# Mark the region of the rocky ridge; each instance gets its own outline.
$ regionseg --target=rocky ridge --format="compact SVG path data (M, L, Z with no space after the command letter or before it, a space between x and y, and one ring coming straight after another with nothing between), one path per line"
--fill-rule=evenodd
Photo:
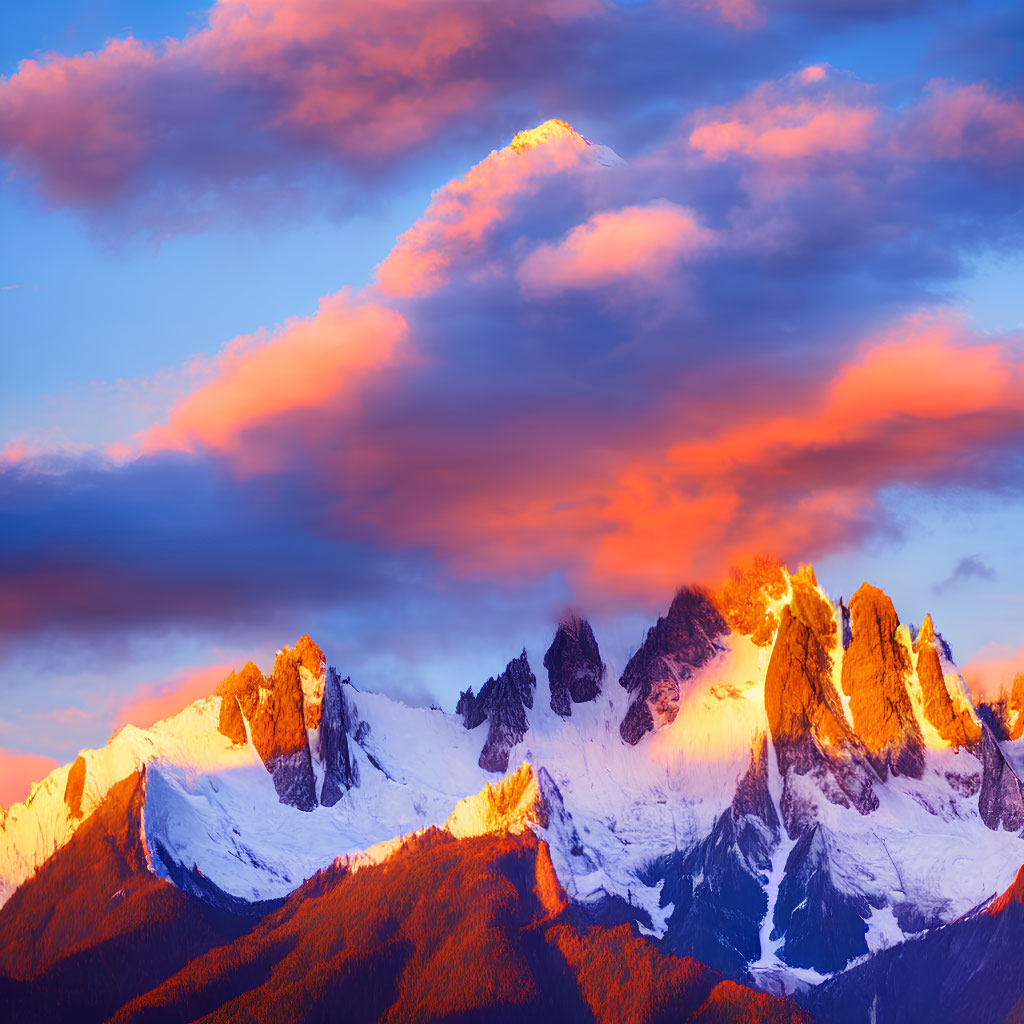
M635 745L649 732L674 720L678 712L682 687L721 650L718 641L729 629L707 591L697 588L684 588L677 593L666 616L660 618L648 631L645 641L629 660L619 680L620 686L634 698L620 726L620 734L627 743Z
M571 715L572 703L580 704L595 700L599 696L606 669L589 621L573 615L560 623L552 643L544 655L543 664L548 673L550 689L550 707L559 716L565 718Z
M488 732L479 757L479 766L487 771L504 773L508 770L509 756L512 747L522 740L528 728L527 711L533 707L536 678L532 672L524 649L520 656L510 661L500 675L487 680L476 695L471 688L461 693L456 709L467 729L475 729L486 721L488 725Z

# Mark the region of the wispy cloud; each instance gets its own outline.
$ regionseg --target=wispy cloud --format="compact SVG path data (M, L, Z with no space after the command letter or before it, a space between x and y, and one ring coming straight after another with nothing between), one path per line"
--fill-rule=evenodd
M994 569L984 563L979 555L975 554L962 557L957 563L949 576L933 586L933 592L937 594L943 594L954 590L975 580L994 580L997 575Z

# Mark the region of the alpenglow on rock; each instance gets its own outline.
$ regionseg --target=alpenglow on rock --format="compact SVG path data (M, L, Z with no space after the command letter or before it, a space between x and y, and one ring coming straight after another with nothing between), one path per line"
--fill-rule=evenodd
M912 669L909 656L897 636L899 621L891 599L880 590L864 583L850 600L852 638L843 658L841 681L843 691L849 698L854 730L867 746L872 764L883 780L887 773L921 779L924 769L924 746L921 728L914 714L907 688L907 680Z
M472 688L461 693L455 712L462 716L466 729L474 729L487 720L489 726L487 736L479 758L479 766L488 771L505 773L508 769L510 751L524 736L528 728L527 709L532 709L536 679L530 668L525 649L519 657L509 662L504 672L496 678L492 677L482 686L479 695L474 695Z
M221 697L220 731L236 743L246 742L246 723L253 743L272 778L280 801L304 811L312 811L317 805L314 775L308 740L302 670L306 669L306 679L312 678L314 672L322 676L323 654L308 637L303 637L294 648L285 647L278 653L271 676L265 679L258 667L249 661L238 674L233 672L216 688L215 695Z
M571 703L583 703L595 700L599 695L606 668L601 659L599 648L589 622L574 615L559 624L554 640L545 654L543 663L548 673L550 688L550 706L555 713L564 718L571 716Z
M847 724L839 696L832 681L834 660L839 654L838 628L832 608L819 593L812 573L808 570L792 577L793 597L784 609L765 679L765 706L783 786L781 809L787 832L794 837L806 831L816 820L815 803L804 795L801 777L808 777L830 802L867 814L879 806L872 788L876 776L868 763L867 750Z

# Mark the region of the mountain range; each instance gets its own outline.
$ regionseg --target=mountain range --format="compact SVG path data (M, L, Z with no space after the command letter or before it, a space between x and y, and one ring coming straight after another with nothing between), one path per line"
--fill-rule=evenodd
M251 662L224 679L213 693L144 731L130 725L33 786L28 800L0 812L0 1002L11 1021L480 1021L523 1020L640 1021L995 1022L1024 1020L1024 785L1024 674L997 701L973 702L946 642L930 620L905 624L884 592L866 583L847 601L830 599L806 565L795 572L761 558L716 589L682 588L621 670L608 667L589 622L567 615L541 659L522 653L480 686L462 691L454 712L416 707L358 688L308 636L280 651L268 675Z

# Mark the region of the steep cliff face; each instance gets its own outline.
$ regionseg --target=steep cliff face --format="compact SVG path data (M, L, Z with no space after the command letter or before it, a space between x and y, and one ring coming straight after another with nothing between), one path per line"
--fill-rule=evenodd
M978 802L978 809L984 823L992 830L1002 828L1012 832L1024 827L1024 799L1021 782L1006 758L990 726L986 724L982 726L981 756L982 762L982 779Z
M594 701L600 693L606 669L589 621L573 616L560 623L553 642L545 654L543 664L548 673L550 688L550 706L555 713L564 718L571 716L571 704Z
M323 662L322 652L306 637L293 649L285 647L277 656L272 674L267 679L251 661L238 673L233 673L218 686L215 695L222 697L220 731L235 742L244 742L246 722L252 742L272 777L281 802L309 812L317 805L314 776L305 721L303 677L299 669L314 665L319 673ZM239 723L232 700L244 718L244 722ZM320 709L317 705L315 715L319 725Z
M346 791L359 783L358 765L353 757L349 745L349 734L353 727L350 708L346 691L349 680L340 680L336 669L332 665L327 671L322 704L320 727L320 756L326 771L319 802L325 806L334 806Z
M456 709L467 729L473 729L487 721L488 731L479 759L479 766L487 771L505 773L508 769L510 751L525 735L528 728L527 709L532 709L536 682L524 649L519 657L509 662L504 672L497 677L488 679L476 696L471 688L461 694Z
M675 854L652 866L647 880L662 883L660 900L662 907L672 906L664 941L673 952L693 957L736 979L747 977L747 966L761 955L761 926L769 907L765 888L772 857L780 841L780 821L769 791L767 738L762 734L755 739L748 768L739 782L731 806L720 815L709 836L687 852Z
M678 592L666 616L661 618L648 631L645 641L630 659L620 679L620 685L634 698L620 726L620 734L627 743L634 745L649 731L674 721L679 709L681 687L722 649L718 641L728 630L728 626L706 591L698 588L686 588Z
M868 952L866 933L871 907L866 898L843 891L834 879L828 831L820 825L816 825L803 834L787 859L785 875L781 883L773 920L773 938L783 937L781 952L787 963L828 973L841 969L853 958Z
M1024 942L1024 868L1006 889L984 907L895 947L881 950L863 962L842 972L802 996L815 1020L837 1024L870 1024L875 1021L891 1024L917 1024L922 1021L944 1024L1015 1024L1024 1018L1024 973L1020 968L1020 951Z
M793 599L783 610L777 637L765 678L765 706L783 786L781 808L787 832L795 838L812 826L817 817L813 802L807 799L797 777L809 777L829 801L868 814L879 805L872 787L876 777L870 766L865 747L847 725L838 693L833 683L833 653L837 650L838 630L831 606L818 594L812 577L794 577Z
M973 750L981 741L981 726L966 707L961 708L955 705L946 686L941 662L939 641L935 634L931 616L927 614L915 640L913 649L916 656L916 671L921 684L925 715L941 737L955 749L966 747Z
M920 726L916 719L907 689L907 679L911 670L909 657L897 637L899 621L891 600L881 590L864 583L850 601L851 639L843 659L841 683L844 692L849 698L854 730L867 747L873 767L884 780L888 773L920 779L924 770L924 744Z

